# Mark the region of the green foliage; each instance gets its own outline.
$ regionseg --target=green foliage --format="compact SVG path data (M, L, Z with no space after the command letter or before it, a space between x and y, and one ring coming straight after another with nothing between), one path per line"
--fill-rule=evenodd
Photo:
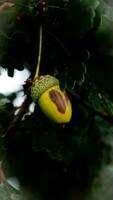
M0 189L0 196L1 200L10 200L10 197L8 193L1 188Z
M28 110L29 106L32 101L30 97L30 86L24 85L24 91L27 95L27 99L19 109L19 113L15 114L16 109L13 104L16 94L11 94L10 96L0 95L0 147L1 151L0 156L4 166L6 173L19 177L23 187L34 193L34 200L36 194L53 199L59 199L62 195L67 194L71 187L75 187L77 191L84 191L90 188L93 182L98 175L103 166L110 163L112 159L111 153L112 145L111 141L113 129L113 37L113 7L111 1L97 0L74 0L70 1L56 0L49 0L44 10L39 3L39 1L33 0L13 0L14 6L2 9L0 9L0 65L8 70L9 76L13 76L14 69L22 70L26 66L31 73L31 78L34 77L37 62L39 30L39 25L43 24L43 43L41 63L40 74L48 74L56 76L60 81L60 85L62 89L66 89L72 103L73 115L70 123L61 125L54 123L45 117L37 105L35 105L35 109L33 113L28 114ZM32 182L32 191L30 186Z
M11 200L12 198L12 197L16 199L20 199L21 197L19 192L14 188L6 182L7 183L2 183L0 186L0 199L3 200Z

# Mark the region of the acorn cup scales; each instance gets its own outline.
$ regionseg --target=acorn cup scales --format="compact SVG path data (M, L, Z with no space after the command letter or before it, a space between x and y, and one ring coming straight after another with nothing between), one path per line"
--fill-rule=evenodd
M32 86L31 89L31 96L34 102L38 104L45 115L52 120L57 123L67 123L71 120L72 112L72 108L71 103L67 94L65 91L61 91L59 84L59 80L53 76L47 75L43 75L45 76L41 76L34 81Z

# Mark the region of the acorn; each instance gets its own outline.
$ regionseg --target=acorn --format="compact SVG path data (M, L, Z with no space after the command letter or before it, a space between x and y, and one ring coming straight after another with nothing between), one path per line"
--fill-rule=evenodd
M67 94L66 91L61 91L59 84L59 80L53 76L47 75L46 75L38 77L35 81L34 79L31 89L31 96L33 101L39 105L42 111L47 117L55 122L60 123L67 123L71 120L72 112L72 108L71 103Z

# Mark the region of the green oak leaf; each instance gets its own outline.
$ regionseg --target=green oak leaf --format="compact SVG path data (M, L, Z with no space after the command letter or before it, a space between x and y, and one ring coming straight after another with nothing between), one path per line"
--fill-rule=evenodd
M106 115L113 116L113 103L109 98L109 97L104 94L100 92L94 87L89 93L88 98L88 99L92 106L95 110L102 113Z

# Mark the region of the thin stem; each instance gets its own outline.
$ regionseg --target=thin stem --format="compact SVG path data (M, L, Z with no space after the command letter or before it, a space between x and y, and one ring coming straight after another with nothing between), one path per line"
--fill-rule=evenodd
M40 26L39 37L39 50L38 59L36 71L34 78L34 80L38 78L40 66L41 59L42 47L42 26Z
M70 11L70 9L69 8L65 8L57 6L52 5L48 5L48 8L57 9L66 11Z
M71 58L71 55L67 48L63 43L55 34L51 32L46 29L44 29L44 31L55 39L60 45L64 50L66 52L67 56Z

